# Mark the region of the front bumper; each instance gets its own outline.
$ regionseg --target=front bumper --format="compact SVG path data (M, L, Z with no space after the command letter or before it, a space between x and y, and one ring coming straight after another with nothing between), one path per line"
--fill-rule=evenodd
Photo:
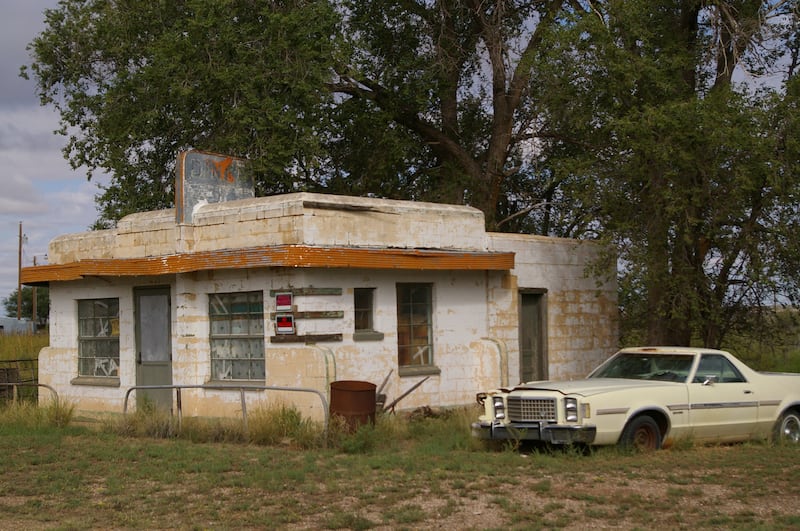
M596 427L591 425L570 425L548 424L538 422L505 424L496 422L476 422L471 425L472 435L477 438L487 440L527 440L548 442L554 444L571 444L576 443L591 444L596 436Z

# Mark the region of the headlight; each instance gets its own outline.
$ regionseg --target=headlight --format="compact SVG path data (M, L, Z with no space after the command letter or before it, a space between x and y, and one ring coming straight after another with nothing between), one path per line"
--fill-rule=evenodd
M494 417L496 420L505 419L505 406L504 402L503 397L499 396L492 397L494 412Z
M565 418L566 422L577 422L579 418L578 411L578 402L576 398L564 398L565 414Z
M487 397L487 395L485 392L481 392L476 394L476 400L479 405L483 406L485 401Z

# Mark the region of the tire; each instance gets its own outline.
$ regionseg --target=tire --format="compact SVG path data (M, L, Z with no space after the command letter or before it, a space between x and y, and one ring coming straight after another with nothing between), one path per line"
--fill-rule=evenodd
M630 420L624 429L618 443L620 447L645 452L654 451L660 449L662 444L662 436L660 428L653 418L647 415L641 415Z
M783 413L779 419L775 429L774 437L777 442L785 442L796 443L800 442L800 413L796 410L790 410Z

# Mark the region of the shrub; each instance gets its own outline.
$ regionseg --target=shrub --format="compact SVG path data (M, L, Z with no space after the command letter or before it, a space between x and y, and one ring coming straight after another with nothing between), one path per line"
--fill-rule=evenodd
M172 417L171 412L158 408L150 401L144 400L133 413L112 419L106 424L106 429L114 433L126 436L136 437L169 438L175 437L178 431L177 426Z
M323 440L322 427L317 423L303 417L301 413L295 408L282 403L270 403L254 408L248 412L248 431L247 438L251 443L263 445L291 445L303 448L319 447Z
M66 401L57 399L43 405L28 401L10 402L0 408L0 423L12 424L29 429L48 427L62 428L66 427L73 421L75 405Z

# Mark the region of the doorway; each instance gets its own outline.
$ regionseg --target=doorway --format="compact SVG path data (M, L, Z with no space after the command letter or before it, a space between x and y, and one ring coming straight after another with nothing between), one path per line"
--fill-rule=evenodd
M548 379L548 365L546 333L546 314L545 307L546 299L544 290L526 290L519 293L520 309L519 316L520 375L522 382L544 380Z
M172 385L171 311L170 306L170 287L134 288L136 344L136 386ZM137 390L137 408L148 404L167 411L172 411L172 389L153 389L149 390Z

